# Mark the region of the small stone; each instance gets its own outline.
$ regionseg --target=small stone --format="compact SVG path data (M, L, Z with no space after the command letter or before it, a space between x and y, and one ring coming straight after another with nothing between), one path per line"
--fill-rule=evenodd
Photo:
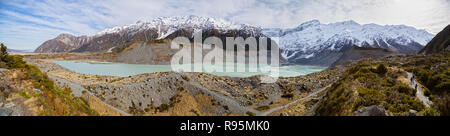
M6 108L11 108L15 106L16 105L12 102L10 102L6 104L3 106Z
M417 112L418 111L414 110L410 109L409 112L409 116L416 116Z
M42 91L38 89L33 89L34 92L38 93L42 93Z
M0 116L11 116L13 112L13 110L9 109L0 109Z

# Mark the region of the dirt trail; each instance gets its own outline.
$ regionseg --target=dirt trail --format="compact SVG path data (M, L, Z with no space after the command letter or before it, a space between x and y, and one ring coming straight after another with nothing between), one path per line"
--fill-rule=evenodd
M273 108L263 113L259 114L256 115L260 116L266 116L273 112L286 108L296 103L307 99L311 97L315 96L319 93L323 91L329 87L331 86L331 84L327 86L319 89L318 91L315 91L307 96L296 100L285 105L280 106L276 107Z
M409 72L407 72L407 78L409 82L410 80L410 82L409 86L413 88L416 88L417 85L416 96L419 100L423 102L423 104L427 107L431 107L429 106L433 104L432 103L427 96L424 95L423 91L421 86L422 86L421 84L417 83L416 79L412 80L412 81L411 83L411 79L413 75L413 74Z

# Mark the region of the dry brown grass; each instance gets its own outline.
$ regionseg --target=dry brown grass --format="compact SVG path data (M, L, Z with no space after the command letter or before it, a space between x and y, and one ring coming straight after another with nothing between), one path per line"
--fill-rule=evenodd
M121 113L103 104L98 98L90 96L87 94L86 93L87 100L91 109L95 110L101 116L126 116Z
M159 112L155 114L151 113L145 115L150 116L217 116L217 115L213 113L205 112L203 111L211 111L217 108L217 106L213 105L212 102L212 97L201 94L195 95L197 96L192 96L189 92L180 91L175 99L176 102L168 110L163 112Z

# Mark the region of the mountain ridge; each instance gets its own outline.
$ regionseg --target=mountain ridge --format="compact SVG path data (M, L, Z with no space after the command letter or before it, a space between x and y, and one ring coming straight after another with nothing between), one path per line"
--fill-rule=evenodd
M176 16L174 17L160 17L147 22L139 21L133 24L115 27L103 30L92 36L79 36L79 37L68 34L62 34L55 38L45 42L34 51L37 52L94 52L107 51L113 49L113 48L120 49L126 48L127 45L137 41L151 41L163 39L175 33L177 35L171 37L182 36L190 37L195 33L199 32L200 30L207 31L213 31L221 34L234 33L234 36L243 36L245 37L254 36L258 37L263 35L260 33L261 28L244 24L239 24L223 20L224 19L206 17L190 16ZM78 42L80 38L82 42Z
M55 38L45 42L34 52L113 52L123 50L135 42L152 41L164 39L172 39L179 36L191 38L201 30L203 33L203 38L210 36L215 36L224 39L223 37L236 37L241 36L245 38L250 36L261 37L278 38L282 57L294 64L311 65L330 66L340 58L349 49L353 46L372 48L379 48L386 49L403 54L409 54L416 53L422 49L425 44L435 36L423 30L419 30L411 26L399 25L394 25L360 24L352 20L325 24L321 24L319 20L313 20L302 23L296 27L284 29L278 28L264 28L243 24L239 24L218 18L191 16L176 16L174 17L160 17L147 22L141 21L132 24L105 29L92 36L75 36L68 34L62 34Z
M334 62L351 46L389 49L390 50L404 54L410 54L418 52L427 43L435 36L423 30L419 30L409 26L401 25L390 25L364 24L362 25L352 20L326 24L322 24L317 20L313 20L301 24L295 28L281 29L264 29L262 33L270 37L278 37L280 49L282 50L282 56L286 58L289 62L298 64L330 66Z

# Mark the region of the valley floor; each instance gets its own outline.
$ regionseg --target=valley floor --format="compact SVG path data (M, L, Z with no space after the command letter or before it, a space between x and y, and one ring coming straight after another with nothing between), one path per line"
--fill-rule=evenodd
M66 69L45 59L36 59L32 57L26 57L26 61L32 65L36 65L62 88L70 88L74 96L79 97L84 97L88 99L92 108L97 111L101 115L139 115L158 116L173 115L178 116L191 115L210 116L219 115L223 116L244 115L273 115L278 116L282 114L289 115L305 115L312 107L316 101L310 95L336 81L339 74L345 70L336 68L320 72L298 77L280 78L276 83L268 84L261 83L258 76L243 78L222 77L203 73L188 73L166 72L136 75L137 76L123 77L103 76L80 74ZM287 112L280 113L283 108L289 103L297 103L300 98L302 103L305 108L301 113L291 114Z
M338 115L394 115L399 116L414 115L438 115L437 108L444 114L448 98L445 91L448 71L448 59L442 59L443 54L434 56L413 55L407 56L395 56L379 59L370 59L348 63L322 71L302 76L281 78L274 83L261 83L260 76L244 78L217 76L205 73L161 72L124 77L90 75L77 73L64 68L52 62L52 60L60 60L61 55L65 59L88 61L94 59L87 54L78 54L66 56L62 54L51 54L50 56L44 55L27 55L24 60L29 64L36 66L51 79L57 87L66 90L70 90L70 97L62 93L61 97L85 101L88 107L74 109L66 114L71 115L136 116L240 116L244 115L253 116L308 116L317 115L321 116ZM23 73L19 70L10 70L2 69L0 78L3 82L2 87L11 87L7 90L25 90L23 91L12 91L0 102L1 115L56 115L41 111L46 111L41 103L46 103L40 96L29 95L38 90L32 87L33 81L19 80ZM429 75L441 80L432 80L445 85L435 86L443 88L443 92L430 92L428 82L424 82L424 71L429 65L433 66L434 75ZM68 101L68 105L86 106L78 101ZM412 75L417 75L417 80L411 80ZM97 58L93 60L105 61L106 60ZM420 89L414 89L416 83ZM419 60L421 66L416 65ZM62 113L66 115L63 108Z

